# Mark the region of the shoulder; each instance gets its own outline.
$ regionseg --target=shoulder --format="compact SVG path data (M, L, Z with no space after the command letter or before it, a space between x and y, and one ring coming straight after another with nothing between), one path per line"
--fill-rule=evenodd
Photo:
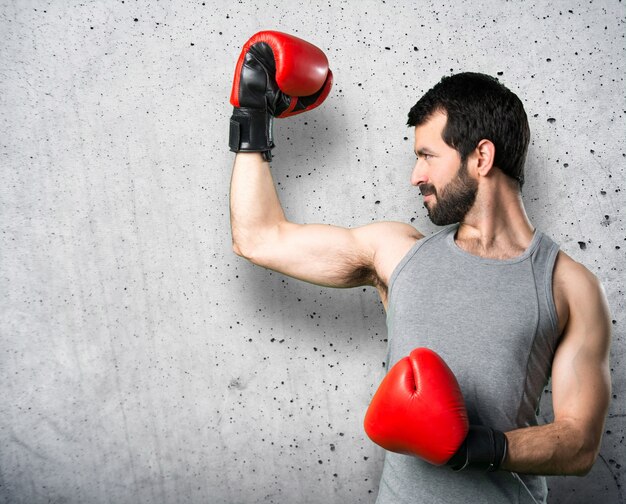
M581 293L589 294L601 290L601 284L597 277L583 265L572 258L562 251L558 252L554 270L554 283L559 286L568 297L579 297Z
M352 229L356 237L372 251L372 267L376 285L384 299L384 294L390 278L393 271L405 255L409 252L416 242L424 238L424 235L409 224L398 222L388 222L378 222Z
M553 283L553 291L559 317L559 323L561 331L567 326L579 320L592 319L606 319L608 315L608 308L605 294L600 280L588 269L562 251L559 251L554 268Z
M418 239L425 236L411 225L406 223L394 221L378 221L355 228L352 230L374 237L384 235L384 236L393 237L412 236Z
M353 228L352 231L357 239L372 250L375 255L379 255L391 249L395 249L404 245L408 245L409 247L424 236L412 226L406 223L381 221L365 225L357 228Z

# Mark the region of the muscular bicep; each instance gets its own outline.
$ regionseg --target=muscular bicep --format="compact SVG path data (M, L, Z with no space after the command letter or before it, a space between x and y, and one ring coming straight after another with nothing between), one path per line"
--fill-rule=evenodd
M569 317L554 358L552 373L552 386L555 421L567 421L577 426L584 442L598 448L608 407L611 387L609 365L610 327L610 315L603 289L595 277L580 265L574 264L567 273L571 276L564 280L568 290Z
M255 262L263 266L302 280L321 285L336 287L349 287L371 283L373 267L374 250L367 241L362 239L356 230L321 224L298 224L286 222L274 230L274 235L269 237L259 251L259 256Z
M314 284L335 287L353 287L361 285L376 285L392 264L393 259L389 258L389 249L401 251L421 236L413 227L406 224L394 222L381 222L351 229L335 226L319 224L297 224L285 221L267 232L250 259L256 264Z

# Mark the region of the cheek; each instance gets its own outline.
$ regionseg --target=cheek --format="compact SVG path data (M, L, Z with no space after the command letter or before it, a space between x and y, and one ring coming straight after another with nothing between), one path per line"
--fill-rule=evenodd
M459 165L452 160L442 160L442 162L438 164L438 166L433 168L433 174L434 180L436 180L438 185L442 186L446 185L454 179L458 173Z

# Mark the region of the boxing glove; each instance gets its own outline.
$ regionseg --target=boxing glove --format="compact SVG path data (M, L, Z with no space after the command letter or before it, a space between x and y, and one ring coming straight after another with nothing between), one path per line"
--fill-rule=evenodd
M494 471L498 469L506 457L507 441L503 432L482 425L469 425L464 400L455 376L440 356L427 348L417 348L394 365L381 383L371 402L366 414L364 423L365 431L372 440L387 450L419 457L435 465L446 464L456 471L471 469Z
M332 73L329 68L326 56L319 48L297 37L276 31L262 31L250 38L244 46L236 66L230 101L234 108L230 121L229 148L235 152L261 152L266 160L271 160L271 151L275 146L273 136L273 117L284 118L310 110L320 105L329 94L332 84Z
M435 465L445 464L458 451L467 435L469 426L464 400L455 376L440 356L430 349L424 348L416 348L406 357L397 362L386 375L373 397L364 418L364 428L371 440L390 451L419 457Z

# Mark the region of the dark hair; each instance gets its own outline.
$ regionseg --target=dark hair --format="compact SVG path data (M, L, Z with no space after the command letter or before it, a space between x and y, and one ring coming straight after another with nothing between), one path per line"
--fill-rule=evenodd
M480 140L485 139L490 140L495 146L494 166L518 181L521 189L524 182L524 166L530 135L528 120L521 101L517 96L494 78L480 73L462 73L444 77L417 102L409 111L407 125L418 126L423 124L436 112L444 112L448 118L442 136L445 142L460 153L461 160L465 161L470 153L476 148Z

